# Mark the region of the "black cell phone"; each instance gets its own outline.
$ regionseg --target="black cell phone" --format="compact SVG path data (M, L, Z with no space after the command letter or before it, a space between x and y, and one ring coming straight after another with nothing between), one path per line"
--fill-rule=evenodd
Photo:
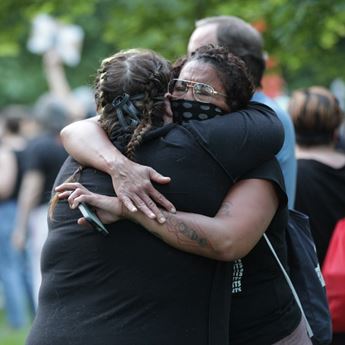
M109 235L109 233L96 214L92 211L88 205L84 203L79 203L78 207L84 218L91 224L93 228L104 235Z

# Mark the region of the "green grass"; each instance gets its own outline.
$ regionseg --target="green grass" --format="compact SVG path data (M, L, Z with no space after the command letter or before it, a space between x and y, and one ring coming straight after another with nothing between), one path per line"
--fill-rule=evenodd
M20 331L11 329L7 324L5 317L4 312L1 308L0 311L0 344L3 345L23 345L25 342L25 340L29 330L29 326L25 329Z

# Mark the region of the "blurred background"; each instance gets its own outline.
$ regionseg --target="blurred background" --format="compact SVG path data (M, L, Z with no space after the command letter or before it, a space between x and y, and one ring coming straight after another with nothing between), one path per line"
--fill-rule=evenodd
M41 130L47 120L42 113L47 115L47 107L58 102L59 114L63 113L72 121L95 114L91 87L96 70L102 59L121 49L137 47L152 48L170 60L185 54L188 40L194 28L195 21L207 16L232 15L238 16L251 23L264 37L267 56L267 68L263 83L264 91L285 107L293 90L314 85L324 86L334 92L343 108L345 96L345 0L234 0L230 1L216 0L54 0L48 1L2 0L0 6L0 136L2 146L15 150L28 144ZM3 288L0 280L0 343L4 345L23 344L32 318L34 301L27 300L27 320L13 325L5 317ZM20 140L13 141L13 131L8 135L8 123L14 119L20 124ZM53 127L56 131L67 123L61 120ZM57 116L57 106L49 112ZM55 100L49 101L51 95Z
M314 85L323 85L329 87L334 79L345 79L345 70L340 67L344 64L345 44L345 0L236 0L231 1L213 0L195 0L191 1L177 0L112 0L76 0L72 2L67 0L35 1L2 0L0 6L0 75L0 107L12 103L32 103L43 93L47 91L47 82L42 69L42 55L32 53L28 47L28 42L32 33L32 21L37 14L46 13L65 24L79 25L83 32L83 36L80 62L72 59L65 66L68 80L72 88L90 84L93 75L102 58L120 49L132 47L148 47L158 51L169 59L173 59L185 53L189 36L193 29L195 20L206 16L221 15L236 15L252 23L264 36L266 50L269 55L267 73L283 78L271 78L267 83L276 83L287 93L292 89Z

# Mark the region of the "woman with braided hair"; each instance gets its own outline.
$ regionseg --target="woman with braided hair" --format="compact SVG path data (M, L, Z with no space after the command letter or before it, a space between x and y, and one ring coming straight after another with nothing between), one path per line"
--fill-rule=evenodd
M167 220L162 224L137 212L127 212L114 197L112 182L115 178L92 168L83 168L79 176L79 183L67 183L57 188L62 199L68 196L72 207L65 201L58 201L50 223L50 231L42 256L42 281L38 313L26 344L119 344L124 345L229 344L229 324L233 338L230 343L239 343L243 333L238 327L251 327L264 314L264 323L257 326L264 333L256 344L265 344L279 340L293 331L300 321L300 315L273 259L260 238L265 229L282 256L286 260L285 232L286 218L286 198L279 166L272 158L282 143L282 126L269 108L256 104L247 105L253 90L243 63L222 49L209 47L200 50L183 65L179 79L172 78L169 64L155 53L148 51L130 51L117 54L103 62L96 85L96 98L100 124L115 147L128 156L134 154L135 160L171 176L171 183L156 187L180 210L176 214L160 211ZM87 228L81 219L81 226L76 223L81 214L75 208L80 201L79 196L98 208L98 215L108 226L109 236L105 237ZM236 325L229 322L232 261L237 259L249 274L233 283L233 291L243 292L248 303L258 300L259 306L253 311L236 300L234 318L240 318ZM79 167L77 162L70 157L61 169L55 185L62 182ZM281 294L265 304L261 294L267 289L272 288ZM225 88L217 73L232 79L232 88ZM170 113L168 101L163 97L168 85L174 114ZM107 160L106 151L99 150L99 160ZM86 149L91 148L96 138L89 138L91 145L85 145ZM171 123L172 115L182 124ZM276 330L271 334L270 322ZM156 178L167 182L161 175Z

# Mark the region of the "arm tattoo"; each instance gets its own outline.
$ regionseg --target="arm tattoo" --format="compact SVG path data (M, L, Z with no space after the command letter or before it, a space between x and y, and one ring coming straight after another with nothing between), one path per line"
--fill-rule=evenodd
M198 230L194 229L181 220L176 219L176 216L172 215L168 212L164 212L166 217L166 224L168 231L174 233L177 238L179 242L186 242L187 238L189 245L190 243L189 241L195 242L199 247L211 247L211 245L206 237L202 236L202 232L199 228Z

